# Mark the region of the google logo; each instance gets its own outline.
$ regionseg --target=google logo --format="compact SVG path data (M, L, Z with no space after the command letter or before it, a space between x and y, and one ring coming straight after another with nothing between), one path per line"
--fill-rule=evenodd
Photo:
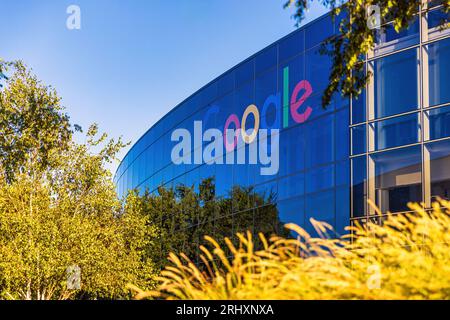
M284 129L288 126L289 112L293 120L297 123L304 123L311 116L313 109L308 105L303 112L299 112L306 100L313 92L311 84L306 80L300 81L295 87L290 97L289 94L289 69L287 66L283 71L283 120L282 125ZM261 123L259 110L256 105L252 104L245 109L240 122L237 114L231 114L225 122L223 139L226 150L230 151L237 147L237 138L236 136L231 144L228 140L227 133L232 123L235 130L241 129L240 133L244 142L248 144L255 140ZM279 117L281 110L281 97L279 93L275 95L270 95L265 101L262 108L262 113L266 114L269 107L273 105L276 109L276 118L273 124L269 127L264 117L262 127L268 129L281 129ZM247 133L246 125L247 119L252 114L254 118L254 127L251 134Z
M194 121L193 138L190 131L184 128L178 128L172 132L171 140L178 143L172 148L171 157L172 161L175 165L186 164L245 164L248 157L248 164L258 164L262 166L260 170L261 175L273 175L277 173L279 168L279 129L288 127L289 121L289 114L295 123L302 123L308 120L314 110L309 106L303 107L306 100L313 92L311 85L307 80L303 80L296 84L291 96L289 90L289 68L285 67L283 71L283 97L278 93L267 97L262 108L262 115L267 114L269 107L274 106L276 110L276 117L272 124L268 124L265 117L260 117L260 111L255 104L248 104L240 120L235 113L228 115L222 130L214 128L204 130L203 124L208 122L209 117L213 114L219 112L219 107L215 105L211 106L205 114L202 121ZM251 114L254 119L253 129L247 129L247 123ZM245 144L249 145L247 158ZM270 130L270 153L268 138ZM235 149L237 154L235 159Z

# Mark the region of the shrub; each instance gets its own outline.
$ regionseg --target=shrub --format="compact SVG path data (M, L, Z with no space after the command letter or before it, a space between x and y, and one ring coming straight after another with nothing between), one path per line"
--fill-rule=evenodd
M171 265L167 266L161 275L158 289L154 291L144 291L134 288L137 292L136 298L197 299L450 299L450 202L440 200L433 204L433 211L427 211L418 204L410 204L413 213L398 215L388 215L381 225L374 222L347 228L351 233L338 239L331 239L325 235L332 229L329 225L311 220L320 236L314 239L297 225L289 224L285 227L297 234L297 238L272 237L268 242L261 234L259 240L263 245L263 250L254 250L255 242L250 232L239 234L240 244L236 248L227 237L225 242L232 253L231 257L226 257L224 251L214 239L208 236L204 238L212 245L211 249L201 246L201 259L205 265L201 268L195 265L184 254L178 255L170 254Z

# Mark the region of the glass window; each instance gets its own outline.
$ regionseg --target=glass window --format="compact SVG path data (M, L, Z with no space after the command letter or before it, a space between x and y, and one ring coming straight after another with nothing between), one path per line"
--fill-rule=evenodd
M431 188L432 201L439 197L450 201L450 140L445 140L428 144L426 147L430 155Z
M278 198L278 194L279 194L277 181L272 181L261 185L255 186L254 189L254 200L253 205L254 207L258 207L271 203L275 203Z
M306 171L306 192L309 193L315 192L331 188L334 186L334 165L330 165L321 167L311 170Z
M335 143L334 130L334 114L332 114L313 121L304 126L306 131L305 136L305 145L306 165L308 168L334 161L334 147Z
M375 154L371 156L375 166L375 191L376 203L382 212L393 212L408 211L407 202L422 202L421 172L421 146L414 146L412 147L404 148Z
M242 118L241 117L248 105L253 104L255 103L254 90L254 81L250 81L252 82L247 82L246 84L235 90L235 104L232 110L237 115L240 120ZM223 110L229 114L231 114L229 107L228 106L227 110ZM246 126L250 129L250 124Z
M250 80L254 79L254 60L252 59L245 62L244 62L235 69L236 79L236 87L238 87L244 83Z
M336 113L336 138L339 142L339 148L336 148L336 160L348 159L349 155L350 138L350 134L348 129L349 123L349 108L346 108Z
M302 196L297 198L283 201L279 201L277 205L279 220L282 224L290 223L294 223L300 226L304 226L304 199Z
M411 24L406 28L401 30L397 33L395 30L393 23L390 23L381 27L380 29L376 34L376 42L378 45L393 44L395 45L395 49L400 49L412 45L419 43L419 20L417 16Z
M228 196L229 192L231 191L232 185L232 178L233 176L232 165L219 165L216 169L216 195L220 197L224 197Z
M297 196L303 195L305 186L304 185L305 181L304 180L304 173L294 175L278 180L278 198L281 200L286 199Z
M440 26L449 20L449 13L445 13L443 10L439 9L428 12L428 17L427 22L428 20L428 28L430 29L435 28Z
M363 90L360 96L352 98L352 124L356 124L358 123L365 122L366 120L366 97L365 90Z
M276 65L277 65L278 48L277 45L273 45L270 47L265 49L255 57L255 70L256 74L260 73Z
M312 87L314 94L321 95L324 88L328 85L331 66L332 62L329 56L320 54L317 47L306 52L305 59L305 77L310 83Z
M425 113L429 120L429 124L430 132L429 136L431 140L438 139L450 136L450 106L427 110Z
M288 175L299 171L304 169L305 161L305 157L304 126L301 125L281 131L279 143L280 143L280 157L279 161L280 165L279 172L279 176Z
M417 88L417 49L412 49L395 54L376 60L374 66L374 86L375 108L375 118L384 117L405 112L412 110L417 109L418 105Z
M350 225L349 217L350 219L350 190L347 185L346 187L336 188L336 194L336 222L335 229L337 236L340 236L346 234L345 227Z
M366 156L358 157L352 159L352 213L353 211L352 217L361 217L365 215L366 209L367 195L366 191L367 177L367 171Z
M418 113L409 114L409 115L392 118L374 123L375 135L375 150L380 150L393 147L415 143L419 141L419 120Z
M360 154L366 152L366 125L358 125L360 126L353 127L351 128L352 138L352 155Z
M281 109L281 96L280 94L277 99L277 72L276 68L273 69L263 74L258 76L255 81L255 100L254 102L258 107L260 111L260 116L265 118L276 115L276 116L280 117L282 116L276 113L281 113L281 110L277 110L277 107ZM263 115L264 105L269 100L270 105L267 109ZM276 106L278 102L280 105ZM273 123L267 123L271 125ZM272 98L268 97L272 96Z
M280 41L279 46L279 61L281 62L295 56L300 53L304 51L304 30L298 30L293 33Z
M308 25L305 31L305 41L306 49L308 49L319 44L325 40L329 37L333 35L334 31L334 27L332 19L330 15L328 15L315 21Z
M428 46L429 58L429 102L430 106L446 103L450 101L450 38L448 39L433 43Z
M349 159L344 161L336 164L335 168L336 172L335 176L336 180L335 185L338 186L342 186L344 185L348 187L350 183L350 168Z
M312 236L316 236L316 233L310 222L310 219L313 218L316 220L326 222L332 225L335 225L334 221L335 215L335 193L333 189L325 192L320 192L310 195L306 196L305 221L306 219L305 227L306 231L310 233Z
M235 81L235 75L234 71L231 71L222 76L218 79L218 96L221 96L233 90L234 89Z

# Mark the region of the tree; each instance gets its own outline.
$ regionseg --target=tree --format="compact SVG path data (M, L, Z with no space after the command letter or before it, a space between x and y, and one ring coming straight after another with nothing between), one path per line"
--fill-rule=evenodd
M131 297L126 285L137 281L150 289L155 274L153 262L147 254L157 230L140 211L130 210L125 214L116 195L110 172L105 167L124 145L121 140L108 140L106 133L99 135L97 124L88 128L86 144L78 144L73 141L68 118L62 112L62 107L54 108L47 103L60 101L59 97L50 93L49 88L39 83L22 64L17 63L15 72L7 82L1 94L2 107L0 114L7 129L1 128L8 136L1 141L0 168L0 297L12 299L38 299L99 298L106 299ZM68 271L80 267L81 273L80 287L69 288ZM22 102L28 107L21 108Z
M147 189L141 195L135 190L130 192L127 197L125 213L129 210L141 212L158 226L156 239L148 248L149 255L159 270L164 268L167 263L167 258L170 252L183 253L193 261L200 262L198 247L207 243L203 240L205 235L214 235L222 245L223 237L231 237L231 242L238 243L238 239L232 236L238 232L252 229L256 234L260 232L268 237L274 234L288 236L288 233L282 226L275 203L276 194L269 192L265 194L257 194L253 187L234 186L225 197L216 197L215 192L215 183L212 177L201 180L197 192L194 187L181 184L171 188L159 187L157 193L149 193Z
M0 72L6 80L6 84L0 92L0 160L6 181L11 182L14 178L14 173L21 172L28 161L37 164L34 168L42 171L49 167L55 166L53 154L66 147L71 140L73 131L70 126L69 118L63 111L60 98L54 89L41 83L22 62L4 62L0 61ZM7 78L2 73L11 72L11 76Z
M361 61L360 57L365 55L374 48L376 36L376 29L369 28L366 10L371 5L377 5L380 9L380 19L383 23L392 21L396 32L408 28L419 8L423 10L428 10L428 4L432 0L368 0L364 1L356 0L343 1L329 0L317 0L321 4L330 9L333 19L339 19L339 33L327 39L320 49L321 53L329 55L333 61L328 85L324 92L322 99L322 106L326 107L330 102L335 92L347 97L360 95L372 74L364 72L364 65ZM296 11L294 16L298 24L304 19L306 11L312 0L290 0L285 3L285 7L295 6ZM442 0L441 10L448 15L450 7L450 0ZM441 24L442 28L449 28L448 18Z

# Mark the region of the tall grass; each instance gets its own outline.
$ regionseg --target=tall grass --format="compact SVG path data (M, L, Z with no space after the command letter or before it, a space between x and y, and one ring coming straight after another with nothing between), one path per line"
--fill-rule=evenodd
M170 254L171 265L167 266L159 278L160 284L156 291L145 292L135 288L138 299L153 297L169 299L450 299L450 202L441 200L433 204L433 212L426 212L419 204L411 204L412 213L401 215L389 215L381 226L373 222L348 228L352 235L336 239L330 239L325 236L331 229L329 225L311 220L320 237L314 238L297 225L289 224L285 226L298 235L297 239L274 237L268 240L259 234L259 239L253 239L251 233L239 234L239 245L235 247L229 239L225 239L228 249L222 248L213 238L205 236L212 248L200 247L201 253L200 257L204 264L201 270L185 255ZM263 250L254 250L255 241L262 241ZM231 259L225 255L226 250L232 252Z

